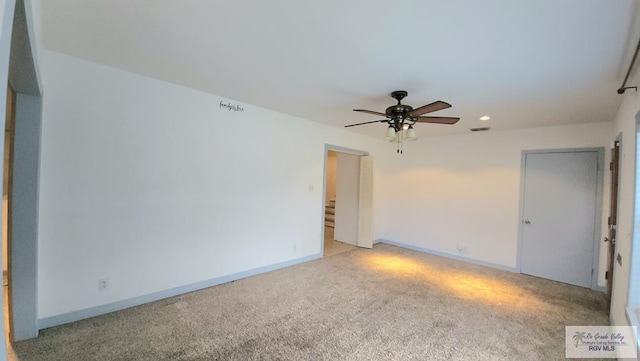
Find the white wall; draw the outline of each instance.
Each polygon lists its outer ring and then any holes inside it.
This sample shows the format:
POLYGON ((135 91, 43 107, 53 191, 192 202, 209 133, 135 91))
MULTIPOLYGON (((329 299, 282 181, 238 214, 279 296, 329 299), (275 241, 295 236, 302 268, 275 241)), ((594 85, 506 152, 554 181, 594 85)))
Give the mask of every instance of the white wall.
MULTIPOLYGON (((378 157, 378 176, 376 180, 377 207, 381 215, 382 238, 392 241, 430 250, 469 258, 509 268, 516 268, 519 218, 521 155, 522 150, 608 146, 612 127, 611 123, 542 128, 513 131, 478 133, 447 137, 428 138, 407 144, 403 155, 396 155, 392 145, 388 146, 388 151, 380 150, 378 157), (466 254, 458 254, 457 245, 468 248, 466 254)), ((600 285, 604 284, 604 263, 602 263, 600 285)), ((607 190, 605 193, 605 205, 608 201, 607 190)), ((610 181, 605 179, 605 191, 610 181)))
POLYGON ((360 171, 360 156, 346 153, 338 152, 337 157, 336 201, 334 238, 339 241, 353 245, 357 245, 358 233, 358 222, 360 171))
MULTIPOLYGON (((636 145, 635 132, 635 122, 636 116, 640 110, 640 97, 635 90, 627 90, 623 96, 623 101, 615 119, 612 135, 609 139, 609 143, 613 144, 616 136, 622 133, 620 167, 619 202, 619 210, 616 251, 621 254, 623 260, 622 266, 614 262, 614 285, 612 301, 611 317, 613 324, 624 325, 628 324, 625 313, 629 288, 630 263, 632 243, 632 235, 634 220, 634 194, 636 166, 635 161, 635 149, 636 145)), ((629 84, 636 85, 640 79, 636 75, 635 79, 630 80, 629 84)))
POLYGON ((335 199, 336 193, 337 169, 337 156, 335 151, 328 151, 327 157, 326 170, 326 179, 325 188, 326 186, 325 195, 325 204, 329 206, 330 200, 335 199))
POLYGON ((342 130, 63 55, 47 51, 39 53, 45 92, 43 117, 40 202, 38 311, 40 318, 49 317, 307 256, 320 254, 323 205, 322 192, 325 143, 372 152, 384 142, 342 130), (239 104, 244 112, 229 111, 219 106, 220 101, 239 104), (98 293, 98 279, 109 277, 110 290, 98 293))

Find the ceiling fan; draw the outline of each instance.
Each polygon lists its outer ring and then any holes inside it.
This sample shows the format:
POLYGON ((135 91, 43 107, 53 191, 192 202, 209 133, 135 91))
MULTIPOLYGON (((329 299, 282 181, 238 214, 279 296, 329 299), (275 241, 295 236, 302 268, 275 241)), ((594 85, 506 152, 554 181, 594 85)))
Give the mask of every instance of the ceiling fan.
POLYGON ((451 105, 442 101, 437 101, 414 109, 414 108, 408 105, 401 104, 401 100, 408 95, 407 91, 399 90, 391 93, 391 97, 398 101, 397 105, 393 105, 387 108, 384 113, 362 109, 354 109, 354 111, 385 117, 385 119, 347 125, 344 127, 350 127, 374 123, 388 123, 387 133, 384 139, 389 141, 398 143, 397 153, 402 154, 403 141, 408 141, 417 140, 417 138, 413 125, 417 123, 430 123, 451 125, 457 123, 461 118, 455 117, 423 116, 426 114, 452 107, 451 105))

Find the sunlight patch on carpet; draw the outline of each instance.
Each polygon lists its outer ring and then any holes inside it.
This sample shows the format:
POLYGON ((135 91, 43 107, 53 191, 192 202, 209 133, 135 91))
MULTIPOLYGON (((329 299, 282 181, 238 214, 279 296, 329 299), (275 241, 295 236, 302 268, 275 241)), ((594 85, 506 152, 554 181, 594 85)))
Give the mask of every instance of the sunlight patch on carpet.
POLYGON ((446 270, 408 257, 384 254, 370 254, 362 259, 364 266, 373 270, 397 277, 406 279, 423 281, 439 288, 443 291, 458 298, 496 306, 515 307, 522 309, 538 309, 544 307, 545 303, 523 287, 489 276, 457 271, 450 269, 446 270))

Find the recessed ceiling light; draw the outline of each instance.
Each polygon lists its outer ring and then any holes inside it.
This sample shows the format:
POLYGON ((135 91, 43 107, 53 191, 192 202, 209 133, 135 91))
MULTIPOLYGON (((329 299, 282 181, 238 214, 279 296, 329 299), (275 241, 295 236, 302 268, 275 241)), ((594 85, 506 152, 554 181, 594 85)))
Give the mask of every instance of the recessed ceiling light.
POLYGON ((489 116, 485 115, 483 117, 482 115, 479 119, 482 121, 486 121, 492 119, 489 116))

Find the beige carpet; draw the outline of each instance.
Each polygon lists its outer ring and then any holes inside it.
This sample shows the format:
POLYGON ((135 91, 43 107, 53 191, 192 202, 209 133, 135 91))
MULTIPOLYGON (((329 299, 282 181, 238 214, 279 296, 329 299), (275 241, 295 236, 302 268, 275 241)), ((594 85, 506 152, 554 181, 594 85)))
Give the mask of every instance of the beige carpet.
POLYGON ((19 360, 66 360, 427 360, 564 360, 564 325, 608 325, 603 294, 555 282, 450 260, 386 245, 376 245, 373 250, 358 249, 299 265, 177 297, 43 331, 37 339, 16 343, 15 348, 19 360))

